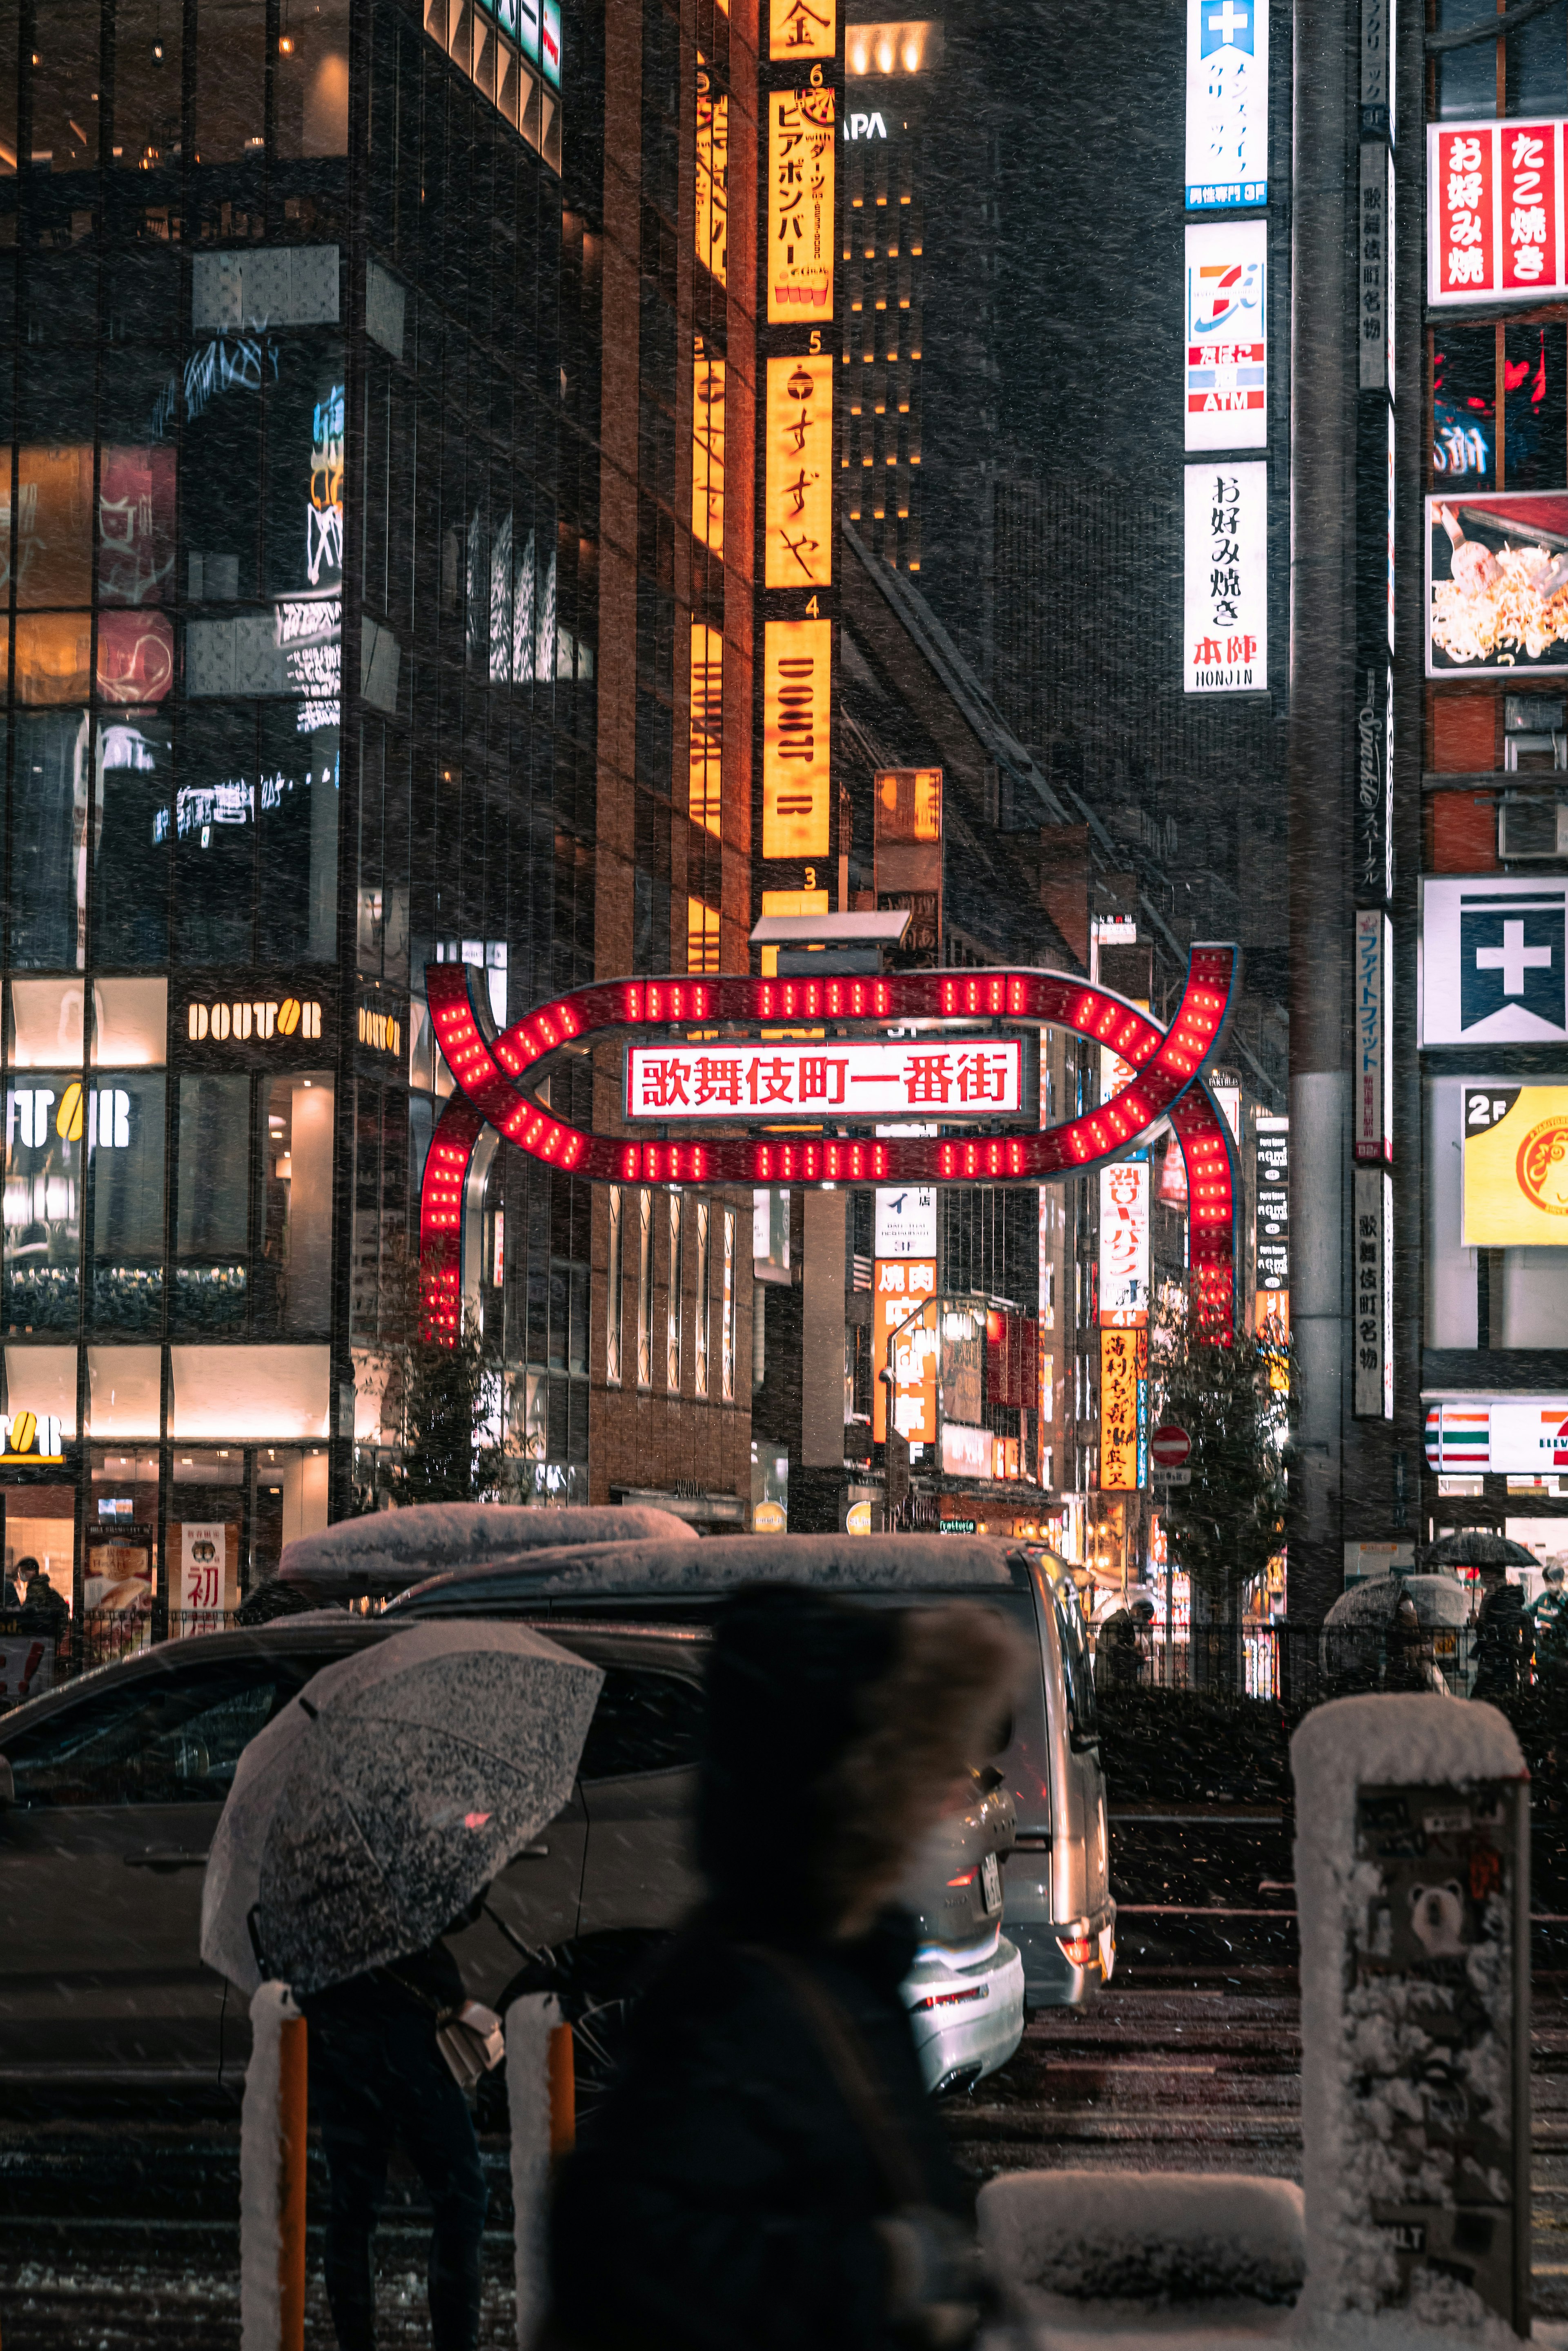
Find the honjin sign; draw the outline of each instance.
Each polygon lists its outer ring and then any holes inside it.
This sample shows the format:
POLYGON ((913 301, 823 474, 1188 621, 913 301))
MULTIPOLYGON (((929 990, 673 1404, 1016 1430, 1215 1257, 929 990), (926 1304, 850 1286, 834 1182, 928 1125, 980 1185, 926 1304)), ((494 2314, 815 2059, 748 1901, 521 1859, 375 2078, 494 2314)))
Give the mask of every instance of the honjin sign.
POLYGON ((1220 461, 1185 467, 1185 611, 1184 687, 1190 694, 1256 692, 1267 687, 1267 463, 1220 461))

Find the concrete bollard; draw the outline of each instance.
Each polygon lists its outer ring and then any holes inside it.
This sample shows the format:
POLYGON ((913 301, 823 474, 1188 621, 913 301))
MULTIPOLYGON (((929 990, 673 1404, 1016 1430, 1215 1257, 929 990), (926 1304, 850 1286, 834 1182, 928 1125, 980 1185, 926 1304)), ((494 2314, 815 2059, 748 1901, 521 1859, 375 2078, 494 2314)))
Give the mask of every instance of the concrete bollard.
POLYGON ((242 2105, 241 2159, 241 2351, 304 2351, 308 2097, 308 2028, 284 1984, 269 1981, 259 1988, 251 2001, 252 2045, 242 2105))
POLYGON ((1303 2137, 1307 2270, 1300 2319, 1329 2333, 1377 2313, 1385 2336, 1412 2328, 1427 2342, 1460 2330, 1470 2339, 1529 2334, 1529 1787, 1514 1732, 1495 1708, 1441 1697, 1380 1695, 1332 1701, 1309 1714, 1291 1740, 1297 1823, 1295 1876, 1301 1941, 1303 2137))

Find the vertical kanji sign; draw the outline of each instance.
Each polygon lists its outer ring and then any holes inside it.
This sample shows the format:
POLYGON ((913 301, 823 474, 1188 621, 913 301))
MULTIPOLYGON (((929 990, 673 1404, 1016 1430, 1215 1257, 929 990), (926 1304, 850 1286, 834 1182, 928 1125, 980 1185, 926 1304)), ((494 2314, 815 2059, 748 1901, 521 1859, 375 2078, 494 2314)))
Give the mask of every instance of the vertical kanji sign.
POLYGON ((768 323, 793 321, 817 325, 831 319, 833 308, 835 102, 832 89, 824 86, 770 93, 768 323))
POLYGON ((1185 483, 1184 686, 1191 694, 1260 692, 1267 687, 1267 465, 1265 461, 1188 465, 1185 483))
POLYGON ((1429 125, 1427 136, 1427 300, 1436 307, 1486 302, 1521 295, 1558 298, 1568 289, 1563 228, 1563 121, 1489 120, 1429 125))

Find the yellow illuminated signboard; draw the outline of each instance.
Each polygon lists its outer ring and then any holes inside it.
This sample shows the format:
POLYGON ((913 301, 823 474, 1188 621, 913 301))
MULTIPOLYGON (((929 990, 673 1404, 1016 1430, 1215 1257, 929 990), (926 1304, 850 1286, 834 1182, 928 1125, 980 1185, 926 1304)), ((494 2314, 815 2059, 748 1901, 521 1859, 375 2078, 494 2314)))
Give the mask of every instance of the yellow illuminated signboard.
POLYGON ((770 0, 770 58, 789 61, 800 58, 833 58, 836 48, 836 0, 770 0))
POLYGON ((834 173, 835 105, 831 89, 821 87, 770 93, 768 294, 768 322, 822 323, 831 319, 833 305, 834 173))
POLYGON ((26 1408, 13 1415, 0 1415, 0 1464, 13 1466, 63 1462, 65 1458, 62 1423, 57 1416, 37 1416, 26 1408))
POLYGON ((706 357, 699 342, 694 370, 693 472, 693 533, 699 542, 722 557, 724 542, 724 460, 726 364, 723 360, 706 357))
POLYGON ((187 1008, 187 1034, 192 1042, 243 1042, 282 1039, 320 1040, 322 1009, 319 1000, 285 997, 278 999, 191 1001, 187 1008))
POLYGON ((712 93, 708 75, 699 67, 697 80, 695 246, 697 256, 721 287, 727 281, 727 95, 712 93))
POLYGON ((766 483, 767 514, 765 583, 766 587, 826 587, 831 580, 832 414, 832 355, 821 352, 809 357, 769 359, 767 369, 766 483))
POLYGON ((818 621, 768 622, 765 627, 763 820, 762 855, 768 859, 812 860, 828 856, 830 841, 830 742, 831 622, 818 621))
POLYGON ((1463 1243, 1468 1247, 1568 1247, 1568 1087, 1485 1088, 1468 1084, 1464 1090, 1463 1243))
POLYGON ((1146 1361, 1146 1332, 1126 1328, 1103 1328, 1100 1333, 1101 1372, 1100 1413, 1100 1489, 1110 1492, 1136 1490, 1140 1485, 1139 1387, 1142 1366, 1146 1361))
POLYGON ((721 784, 723 718, 723 639, 719 632, 698 621, 692 622, 690 642, 690 748, 688 812, 692 820, 717 838, 721 831, 721 784))

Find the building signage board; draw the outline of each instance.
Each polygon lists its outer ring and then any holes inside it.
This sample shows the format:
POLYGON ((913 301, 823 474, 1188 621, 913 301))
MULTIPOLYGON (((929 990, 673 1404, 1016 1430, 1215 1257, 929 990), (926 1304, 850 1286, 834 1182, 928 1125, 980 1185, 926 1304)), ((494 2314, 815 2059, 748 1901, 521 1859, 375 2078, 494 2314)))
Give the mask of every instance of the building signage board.
POLYGON ((1361 909, 1354 917, 1354 1021, 1355 1123, 1354 1155, 1357 1161, 1383 1163, 1392 1157, 1393 1050, 1391 990, 1393 967, 1392 923, 1380 909, 1361 909))
POLYGON ((934 1294, 916 1311, 912 1303, 903 1315, 889 1314, 894 1428, 913 1447, 936 1443, 938 1429, 937 1383, 938 1350, 938 1310, 934 1294))
POLYGON ((1533 1042, 1568 1040, 1568 993, 1564 975, 1565 914, 1568 910, 1568 880, 1489 874, 1468 880, 1429 876, 1423 883, 1420 1041, 1427 1046, 1473 1042, 1533 1042))
POLYGON ((1219 210, 1266 204, 1268 197, 1268 0, 1186 0, 1186 204, 1189 210, 1219 210))
POLYGON ((1563 122, 1559 120, 1525 121, 1493 118, 1435 123, 1427 127, 1427 301, 1432 306, 1559 299, 1568 291, 1563 239, 1563 122))
POLYGON ((1393 1285, 1392 1255, 1392 1177, 1385 1169, 1356 1167, 1354 1179, 1354 1366, 1352 1412, 1359 1418, 1392 1419, 1394 1404, 1392 1343, 1393 1285))
POLYGON ((831 793, 830 778, 831 622, 821 619, 766 622, 764 649, 763 856, 771 860, 824 860, 829 854, 831 793))
POLYGON ((179 1546, 179 1592, 171 1609, 172 1627, 177 1637, 224 1629, 226 1615, 237 1606, 236 1577, 240 1527, 224 1522, 183 1521, 177 1528, 179 1546))
POLYGON ((831 59, 835 55, 837 29, 837 0, 769 0, 769 54, 771 60, 789 63, 799 59, 831 59))
POLYGON ((1361 127, 1363 138, 1393 138, 1395 127, 1393 74, 1391 65, 1391 0, 1362 0, 1361 127))
POLYGON ((874 1201, 874 1259, 936 1258, 937 1250, 937 1207, 936 1188, 908 1186, 897 1188, 878 1188, 874 1201))
POLYGON ((1560 1475, 1568 1469, 1568 1397, 1490 1397, 1484 1396, 1430 1404, 1426 1415, 1425 1447, 1428 1467, 1443 1474, 1488 1473, 1520 1477, 1560 1475))
POLYGON ((662 1121, 721 1120, 751 1123, 798 1115, 847 1119, 891 1118, 939 1107, 944 1120, 983 1120, 1023 1110, 1023 1040, 999 1037, 975 1043, 935 1044, 929 1040, 876 1040, 805 1043, 779 1042, 628 1047, 624 1102, 627 1118, 662 1121))
POLYGON ((941 1468, 944 1474, 974 1479, 990 1479, 993 1468, 993 1440, 991 1432, 982 1426, 971 1426, 944 1419, 941 1434, 941 1468))
POLYGON ((1188 451, 1265 447, 1267 437, 1266 337, 1268 222, 1248 220, 1187 225, 1186 231, 1185 377, 1185 445, 1188 451))
POLYGON ((1362 666, 1365 687, 1357 713, 1357 766, 1354 885, 1358 903, 1386 903, 1393 895, 1392 752, 1393 725, 1393 671, 1382 648, 1362 666))
POLYGON ((1148 1483, 1147 1331, 1102 1328, 1100 1334, 1101 1375, 1100 1395, 1100 1490, 1133 1492, 1148 1483))
POLYGON ((1263 460, 1241 463, 1190 465, 1185 468, 1184 684, 1189 694, 1258 692, 1267 687, 1267 465, 1263 460))
POLYGON ((820 588, 831 584, 832 574, 832 354, 825 351, 815 356, 774 358, 767 361, 765 585, 769 588, 820 588))
MULTIPOLYGON (((936 1263, 933 1258, 921 1260, 876 1260, 873 1270, 873 1435, 878 1444, 886 1441, 889 1386, 882 1375, 889 1367, 889 1344, 893 1334, 925 1301, 934 1306, 929 1362, 921 1354, 918 1379, 905 1383, 925 1396, 928 1376, 933 1436, 936 1428, 936 1337, 935 1327, 936 1263)), ((901 1368, 913 1371, 915 1358, 904 1357, 901 1368)), ((924 1420, 924 1401, 919 1408, 924 1420)))
POLYGON ((1150 1280, 1150 1165, 1145 1154, 1103 1167, 1099 1177, 1099 1308, 1102 1325, 1111 1327, 1143 1327, 1148 1322, 1150 1280))
POLYGON ((1380 141, 1364 141, 1360 148, 1359 256, 1358 260, 1359 359, 1358 385, 1361 391, 1387 389, 1387 359, 1390 206, 1392 171, 1386 150, 1380 141))
POLYGON ((833 316, 835 100, 831 88, 821 86, 769 93, 769 179, 767 297, 768 324, 825 325, 833 316))
POLYGON ((1465 1248, 1568 1247, 1568 1086, 1466 1087, 1464 1093, 1462 1241, 1465 1248))
POLYGON ((1260 1114, 1255 1123, 1257 1183, 1256 1186, 1254 1263, 1258 1331, 1261 1333, 1266 1323, 1289 1328, 1290 1246, 1289 1166, 1289 1119, 1283 1115, 1260 1114))
POLYGON ((1494 676, 1517 684, 1522 677, 1568 674, 1568 491, 1532 495, 1475 495, 1427 497, 1426 535, 1427 674, 1429 677, 1494 676))

